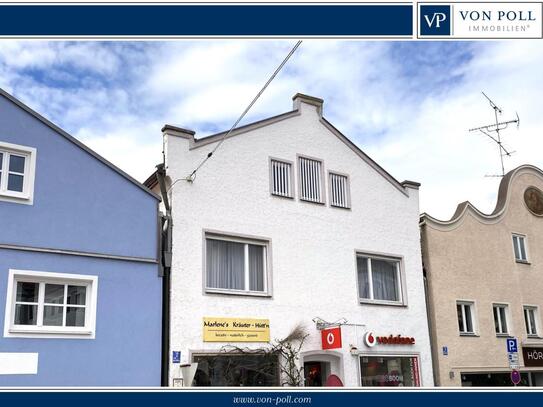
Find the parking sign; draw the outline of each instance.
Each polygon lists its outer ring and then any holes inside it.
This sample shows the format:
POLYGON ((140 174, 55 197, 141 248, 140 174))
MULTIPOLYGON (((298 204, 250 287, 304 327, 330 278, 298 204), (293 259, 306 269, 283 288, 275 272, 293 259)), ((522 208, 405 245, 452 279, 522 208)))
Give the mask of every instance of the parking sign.
POLYGON ((507 352, 510 353, 516 353, 518 352, 517 339, 515 338, 508 338, 506 343, 507 347, 507 352))

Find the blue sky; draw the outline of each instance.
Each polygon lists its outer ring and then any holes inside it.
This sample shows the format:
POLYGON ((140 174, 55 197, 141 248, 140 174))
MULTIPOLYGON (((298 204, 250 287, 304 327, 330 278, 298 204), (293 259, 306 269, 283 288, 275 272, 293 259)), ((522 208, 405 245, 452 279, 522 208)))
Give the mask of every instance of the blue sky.
MULTIPOLYGON (((324 114, 331 122, 399 180, 410 179, 421 182, 421 210, 441 218, 449 218, 458 202, 469 200, 485 212, 491 211, 495 202, 499 180, 483 176, 499 171, 499 158, 495 148, 482 136, 467 132, 469 128, 493 121, 492 111, 480 93, 482 89, 504 108, 504 119, 512 118, 517 110, 522 120, 521 130, 512 129, 506 133, 505 142, 518 153, 506 161, 507 170, 527 162, 543 168, 540 136, 543 129, 540 100, 543 89, 543 44, 537 41, 495 42, 395 42, 306 40, 246 118, 248 122, 291 110, 291 96, 300 92, 323 98, 325 102, 324 114)), ((0 41, 0 86, 72 134, 139 180, 144 180, 161 158, 161 127, 166 123, 193 129, 198 137, 228 129, 254 96, 292 46, 294 41, 171 41, 109 42, 15 41, 0 41)))

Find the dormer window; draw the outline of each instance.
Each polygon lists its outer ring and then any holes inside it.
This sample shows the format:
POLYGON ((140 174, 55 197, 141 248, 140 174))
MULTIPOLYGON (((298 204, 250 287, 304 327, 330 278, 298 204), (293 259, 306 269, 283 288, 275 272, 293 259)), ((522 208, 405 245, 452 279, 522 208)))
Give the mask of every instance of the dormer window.
POLYGON ((23 146, 0 142, 0 200, 31 204, 33 196, 36 149, 23 146))

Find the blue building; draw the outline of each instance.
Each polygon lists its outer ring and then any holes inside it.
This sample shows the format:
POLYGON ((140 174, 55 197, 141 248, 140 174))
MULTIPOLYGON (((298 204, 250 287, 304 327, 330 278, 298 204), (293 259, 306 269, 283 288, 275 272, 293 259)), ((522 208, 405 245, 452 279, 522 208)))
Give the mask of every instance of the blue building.
POLYGON ((0 382, 0 386, 158 386, 161 382, 162 282, 159 258, 159 239, 158 196, 12 96, 0 89, 0 382))

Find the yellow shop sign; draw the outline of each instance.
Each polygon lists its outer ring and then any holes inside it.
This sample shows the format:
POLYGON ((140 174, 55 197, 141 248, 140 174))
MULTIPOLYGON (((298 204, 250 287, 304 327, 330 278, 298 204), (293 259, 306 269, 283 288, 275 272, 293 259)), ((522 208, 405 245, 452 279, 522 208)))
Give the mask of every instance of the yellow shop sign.
POLYGON ((233 318, 223 318, 203 317, 203 337, 204 342, 269 342, 270 338, 270 327, 268 319, 255 319, 233 318))

